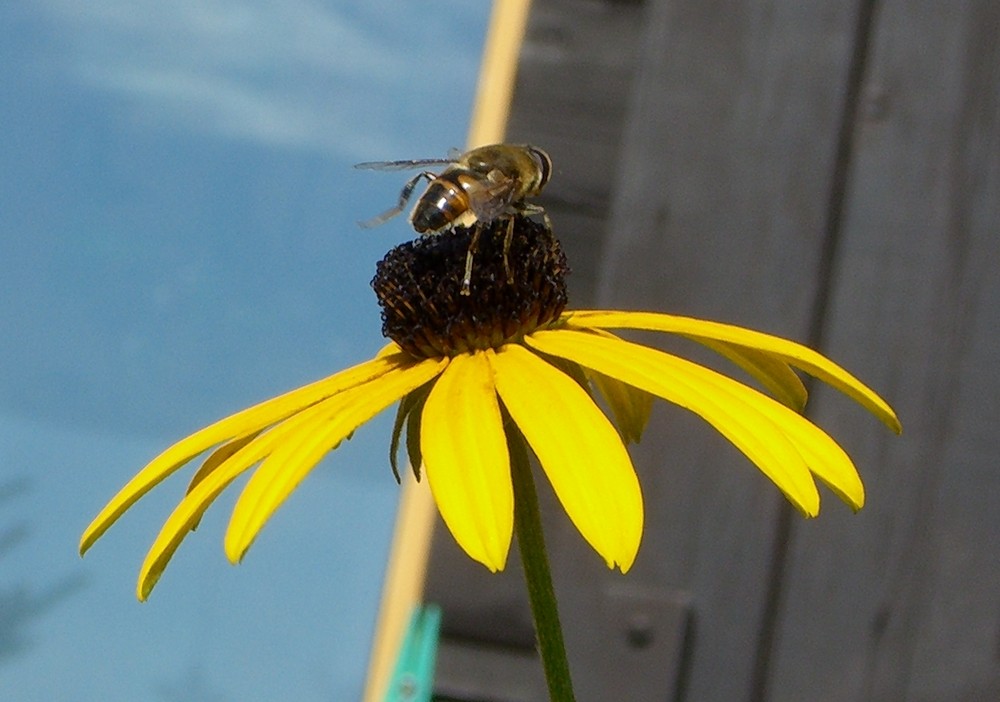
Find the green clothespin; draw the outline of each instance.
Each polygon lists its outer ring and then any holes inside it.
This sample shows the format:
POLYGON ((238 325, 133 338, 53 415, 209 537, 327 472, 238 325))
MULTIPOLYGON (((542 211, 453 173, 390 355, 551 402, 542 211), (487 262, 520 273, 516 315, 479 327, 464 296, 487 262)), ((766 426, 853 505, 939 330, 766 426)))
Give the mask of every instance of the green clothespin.
POLYGON ((415 607, 412 613, 405 637, 399 653, 385 702, 430 702, 432 698, 434 673, 440 632, 441 610, 438 605, 429 604, 415 607))

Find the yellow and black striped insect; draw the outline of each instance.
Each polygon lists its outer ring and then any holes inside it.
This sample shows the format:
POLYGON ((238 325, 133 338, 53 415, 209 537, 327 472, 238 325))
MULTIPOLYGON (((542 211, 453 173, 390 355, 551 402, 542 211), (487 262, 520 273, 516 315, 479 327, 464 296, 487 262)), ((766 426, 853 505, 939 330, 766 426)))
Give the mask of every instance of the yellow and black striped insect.
POLYGON ((374 218, 360 223, 365 228, 376 226, 403 212, 420 180, 428 180, 427 188, 417 201, 409 217, 410 223, 419 234, 434 234, 459 226, 471 228, 473 233, 467 256, 461 294, 469 294, 473 259, 481 227, 506 217, 507 229, 503 248, 505 265, 513 233, 514 214, 545 216, 541 207, 527 203, 525 199, 537 196, 548 182, 552 169, 551 159, 542 149, 528 145, 495 144, 475 148, 464 153, 456 152, 444 159, 369 162, 357 164, 355 168, 382 170, 405 170, 426 168, 437 165, 447 166, 439 172, 422 170, 403 186, 397 205, 374 218))

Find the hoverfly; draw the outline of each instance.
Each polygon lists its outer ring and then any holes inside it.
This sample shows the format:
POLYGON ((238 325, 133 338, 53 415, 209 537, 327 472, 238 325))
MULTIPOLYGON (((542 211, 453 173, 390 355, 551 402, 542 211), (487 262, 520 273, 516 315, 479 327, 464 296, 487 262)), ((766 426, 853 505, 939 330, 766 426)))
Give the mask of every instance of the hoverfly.
POLYGON ((524 201, 528 198, 537 196, 549 180, 552 167, 551 159, 542 149, 528 145, 495 144, 476 148, 464 153, 453 151, 449 158, 416 160, 368 162, 356 164, 355 168, 382 170, 407 170, 439 165, 447 166, 438 173, 428 170, 422 171, 405 183, 396 205, 378 216, 358 224, 364 228, 374 227, 401 213, 421 180, 428 180, 428 186, 416 203, 409 217, 410 223, 419 234, 435 234, 460 225, 474 230, 467 255, 461 294, 469 295, 473 259, 482 226, 506 217, 507 227, 503 250, 505 267, 511 276, 507 258, 512 237, 515 214, 542 215, 548 221, 543 208, 524 201))

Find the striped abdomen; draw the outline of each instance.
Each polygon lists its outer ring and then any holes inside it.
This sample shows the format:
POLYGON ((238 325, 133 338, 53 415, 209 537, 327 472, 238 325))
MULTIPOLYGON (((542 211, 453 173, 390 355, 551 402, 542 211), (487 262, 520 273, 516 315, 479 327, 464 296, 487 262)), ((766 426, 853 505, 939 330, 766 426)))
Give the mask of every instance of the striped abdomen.
POLYGON ((414 229, 420 234, 435 233, 459 223, 462 218, 470 214, 470 198, 467 190, 478 186, 477 178, 473 175, 458 169, 446 171, 430 182, 426 190, 416 204, 409 219, 414 229))

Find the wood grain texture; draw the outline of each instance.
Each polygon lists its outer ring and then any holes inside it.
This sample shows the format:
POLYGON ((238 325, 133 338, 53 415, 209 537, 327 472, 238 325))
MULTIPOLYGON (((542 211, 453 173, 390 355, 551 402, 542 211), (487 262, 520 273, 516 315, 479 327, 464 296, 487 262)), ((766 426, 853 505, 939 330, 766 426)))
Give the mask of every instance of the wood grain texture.
POLYGON ((1000 52, 997 45, 1000 7, 990 2, 932 3, 888 2, 879 8, 872 45, 872 64, 865 80, 843 228, 824 339, 829 352, 860 372, 894 402, 906 429, 902 440, 889 437, 828 393, 815 398, 815 416, 847 439, 868 480, 869 504, 857 517, 839 514, 796 528, 768 700, 1000 700, 998 653, 1000 618, 1000 515, 994 503, 1000 492, 996 420, 1000 413, 1000 274, 1000 52))
MULTIPOLYGON (((892 0, 650 1, 534 0, 519 70, 507 138, 546 147, 557 166, 544 201, 570 259, 572 305, 662 310, 732 322, 812 343, 881 392, 897 408, 906 432, 899 439, 848 399, 814 386, 809 416, 839 440, 859 465, 868 490, 868 505, 856 516, 826 491, 819 520, 802 521, 758 471, 704 423, 680 410, 659 404, 642 444, 633 452, 645 495, 647 526, 636 566, 626 577, 608 571, 567 520, 541 476, 537 479, 579 702, 631 699, 623 685, 637 676, 657 676, 665 688, 661 700, 711 702, 912 700, 916 702, 1000 699, 1000 509, 1000 433, 994 429, 1000 408, 1000 5, 990 0, 943 2, 892 0), (625 585, 678 605, 658 634, 683 643, 675 660, 613 654, 634 631, 613 596, 625 585)), ((521 650, 530 645, 520 573, 481 574, 437 531, 427 597, 445 604, 445 628, 456 637, 497 642, 521 650)), ((700 361, 712 357, 684 345, 669 344, 700 361)))
MULTIPOLYGON (((602 306, 658 309, 737 323, 808 342, 821 292, 841 122, 854 47, 857 8, 852 3, 655 2, 650 5, 647 40, 642 53, 614 197, 599 297, 602 306)), ((760 652, 772 606, 775 572, 783 555, 788 506, 756 469, 706 425, 676 409, 661 409, 636 454, 648 506, 647 537, 632 577, 688 591, 694 603, 694 631, 685 700, 752 700, 760 683, 760 652)), ((825 508, 834 513, 839 507, 827 494, 825 508)))

